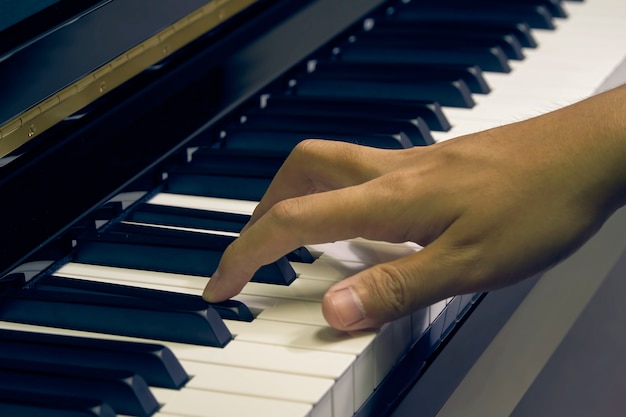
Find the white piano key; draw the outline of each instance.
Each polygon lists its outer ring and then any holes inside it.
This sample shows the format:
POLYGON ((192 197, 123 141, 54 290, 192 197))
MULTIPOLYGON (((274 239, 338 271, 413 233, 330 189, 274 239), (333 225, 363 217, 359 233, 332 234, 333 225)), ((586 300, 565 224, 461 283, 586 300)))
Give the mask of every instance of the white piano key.
POLYGON ((214 364, 186 361, 180 362, 191 378, 185 387, 203 390, 219 391, 259 397, 305 403, 313 405, 322 401, 330 392, 334 380, 283 373, 279 374, 263 370, 237 368, 214 364))
POLYGON ((334 402, 332 407, 345 412, 352 413, 354 408, 354 377, 352 371, 352 366, 356 358, 354 355, 335 353, 282 346, 244 342, 234 340, 222 349, 208 348, 185 345, 172 347, 178 358, 194 361, 213 363, 245 368, 266 370, 276 372, 334 379, 335 383, 333 387, 342 391, 342 397, 336 397, 333 393, 334 402))
POLYGON ((147 202, 153 204, 155 204, 204 210, 209 210, 248 215, 251 215, 258 203, 254 201, 239 200, 209 197, 186 195, 166 193, 159 193, 147 202))
POLYGON ((349 334, 335 330, 327 326, 323 327, 257 319, 250 323, 227 321, 227 326, 235 336, 235 340, 267 344, 275 344, 283 346, 349 354, 355 357, 352 367, 352 371, 355 375, 353 388, 355 399, 355 407, 364 402, 387 373, 388 369, 377 369, 377 365, 394 358, 394 350, 376 344, 376 332, 366 331, 349 334))
POLYGON ((396 362, 407 353, 407 352, 410 347, 413 340, 412 335, 412 329, 411 314, 391 322, 393 334, 392 333, 393 346, 394 348, 390 356, 394 357, 396 362))
POLYGON ((416 311, 411 314, 411 329, 412 341, 417 340, 421 335, 425 333, 428 327, 431 323, 430 318, 430 308, 426 307, 416 311))
POLYGON ((386 262, 413 254, 421 248, 417 245, 409 242, 403 243, 394 243, 374 241, 358 238, 324 244, 319 244, 307 245, 307 248, 311 248, 313 251, 322 253, 321 258, 329 257, 335 260, 365 263, 371 265, 386 262))
POLYGON ((447 302, 447 300, 442 300, 440 301, 435 303, 428 307, 429 309, 430 324, 432 324, 439 316, 445 309, 447 302))
POLYGON ((312 406, 300 403, 219 392, 194 389, 185 389, 180 391, 152 388, 155 396, 159 402, 164 404, 161 409, 162 412, 191 417, 211 417, 254 416, 275 417, 279 416, 288 417, 300 416, 305 417, 309 415, 312 410, 312 406))

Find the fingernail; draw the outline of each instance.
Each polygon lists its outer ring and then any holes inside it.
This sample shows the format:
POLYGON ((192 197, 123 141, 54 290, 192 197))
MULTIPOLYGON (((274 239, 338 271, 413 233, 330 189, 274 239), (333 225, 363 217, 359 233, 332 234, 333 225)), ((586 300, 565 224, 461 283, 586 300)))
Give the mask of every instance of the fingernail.
POLYGON ((357 294, 350 287, 346 287, 337 291, 332 294, 331 299, 335 311, 343 326, 352 326, 365 318, 365 313, 361 302, 357 294))

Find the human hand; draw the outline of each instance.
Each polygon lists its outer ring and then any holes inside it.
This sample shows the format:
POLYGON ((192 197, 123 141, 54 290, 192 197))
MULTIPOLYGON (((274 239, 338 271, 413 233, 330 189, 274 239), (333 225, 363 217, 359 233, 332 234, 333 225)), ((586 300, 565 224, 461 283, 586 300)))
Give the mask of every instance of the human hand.
POLYGON ((359 237, 394 242, 412 241, 424 246, 423 250, 404 258, 374 266, 346 279, 330 288, 324 298, 322 307, 326 320, 336 329, 351 330, 376 327, 439 300, 457 294, 494 289, 519 281, 560 261, 589 237, 615 208, 623 203, 625 173, 617 155, 624 155, 624 127, 618 123, 611 129, 598 129, 592 109, 602 108, 602 103, 582 103, 541 117, 425 147, 405 150, 382 150, 336 142, 311 140, 301 143, 292 153, 276 176, 242 234, 225 252, 217 272, 202 294, 209 301, 220 301, 237 294, 259 267, 300 246, 359 237))

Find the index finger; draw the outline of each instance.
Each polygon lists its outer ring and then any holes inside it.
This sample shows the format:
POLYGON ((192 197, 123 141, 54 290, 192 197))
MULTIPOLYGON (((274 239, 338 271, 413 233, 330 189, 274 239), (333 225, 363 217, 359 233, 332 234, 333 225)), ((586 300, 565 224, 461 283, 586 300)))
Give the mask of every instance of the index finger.
POLYGON ((354 186, 326 192, 283 200, 274 205, 227 248, 223 255, 217 270, 204 290, 203 297, 210 302, 222 301, 239 293, 259 267, 274 261, 289 252, 303 245, 328 242, 362 236, 367 223, 379 223, 378 216, 372 216, 370 200, 375 199, 364 187, 354 186))

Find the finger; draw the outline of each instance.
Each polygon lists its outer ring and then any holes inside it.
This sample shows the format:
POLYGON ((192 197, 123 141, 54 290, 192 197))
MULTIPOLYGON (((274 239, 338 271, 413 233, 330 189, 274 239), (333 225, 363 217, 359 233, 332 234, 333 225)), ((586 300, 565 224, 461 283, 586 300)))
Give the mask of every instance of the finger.
POLYGON ((365 182, 380 175, 396 164, 391 161, 385 162, 390 159, 396 160, 396 155, 389 151, 337 141, 309 139, 302 142, 296 146, 277 173, 264 196, 257 206, 245 230, 246 230, 278 202, 291 198, 347 187, 365 182))
POLYGON ((336 284, 328 290, 323 299, 322 308, 324 316, 328 323, 337 329, 348 331, 377 328, 387 322, 394 320, 435 302, 459 293, 472 292, 475 281, 470 279, 464 280, 469 258, 462 250, 456 250, 454 254, 444 255, 436 243, 415 254, 390 262, 374 266, 336 284))
POLYGON ((367 235, 368 225, 378 225, 386 215, 385 211, 373 213, 371 207, 378 199, 375 193, 363 186, 355 186, 281 201, 274 206, 226 249, 216 272, 205 289, 203 296, 207 301, 221 301, 239 293, 258 268, 274 261, 290 251, 307 244, 323 243, 367 235))

